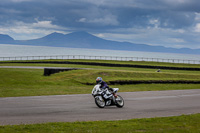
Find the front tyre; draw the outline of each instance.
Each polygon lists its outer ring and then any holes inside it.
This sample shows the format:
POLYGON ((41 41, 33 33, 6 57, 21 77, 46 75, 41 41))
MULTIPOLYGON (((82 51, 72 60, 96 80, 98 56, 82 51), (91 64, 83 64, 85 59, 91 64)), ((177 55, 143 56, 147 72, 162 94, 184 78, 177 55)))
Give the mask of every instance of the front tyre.
POLYGON ((102 97, 103 96, 95 96, 95 101, 96 105, 100 108, 104 108, 106 104, 106 103, 102 97))
POLYGON ((116 99, 115 97, 116 105, 117 107, 122 108, 124 106, 124 102, 123 98, 119 95, 117 95, 116 99))

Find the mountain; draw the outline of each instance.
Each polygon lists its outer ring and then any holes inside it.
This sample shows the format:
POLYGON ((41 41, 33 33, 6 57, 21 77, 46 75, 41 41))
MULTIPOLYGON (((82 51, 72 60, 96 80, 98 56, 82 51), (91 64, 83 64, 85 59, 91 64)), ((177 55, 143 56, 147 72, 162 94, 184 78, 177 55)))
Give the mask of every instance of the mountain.
POLYGON ((63 47, 76 48, 80 48, 97 49, 101 49, 118 50, 137 51, 157 52, 174 53, 194 54, 200 54, 200 49, 196 49, 182 48, 181 49, 162 47, 164 46, 152 46, 144 44, 138 44, 126 42, 121 42, 106 40, 95 36, 83 31, 79 31, 81 32, 75 32, 68 34, 57 33, 55 32, 41 38, 29 40, 15 40, 13 39, 7 35, 0 35, 0 44, 2 43, 6 44, 4 43, 11 44, 9 43, 15 44, 41 46, 63 47))
MULTIPOLYGON (((64 35, 64 34, 54 32, 54 33, 48 35, 44 37, 37 39, 30 40, 24 41, 19 42, 19 43, 27 45, 47 46, 62 47, 80 48, 102 48, 97 46, 99 45, 101 45, 103 46, 108 43, 109 43, 109 41, 99 38, 90 34, 86 32, 75 32, 68 34, 64 35)), ((104 49, 106 49, 105 47, 104 49)))
POLYGON ((4 44, 13 43, 15 42, 14 39, 7 35, 1 34, 0 35, 0 42, 1 44, 6 43, 4 44))

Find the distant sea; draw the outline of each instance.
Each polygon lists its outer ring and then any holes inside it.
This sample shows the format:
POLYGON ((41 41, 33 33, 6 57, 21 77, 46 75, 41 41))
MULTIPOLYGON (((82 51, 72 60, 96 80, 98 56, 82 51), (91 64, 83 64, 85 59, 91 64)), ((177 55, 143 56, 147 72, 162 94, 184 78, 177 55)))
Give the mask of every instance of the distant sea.
POLYGON ((153 58, 172 59, 191 60, 200 60, 200 55, 184 54, 167 53, 151 52, 147 52, 129 51, 109 50, 90 49, 74 48, 56 47, 36 46, 19 45, 5 44, 0 44, 0 57, 7 57, 26 56, 45 56, 64 55, 80 55, 99 56, 109 56, 128 57, 136 57, 153 58))

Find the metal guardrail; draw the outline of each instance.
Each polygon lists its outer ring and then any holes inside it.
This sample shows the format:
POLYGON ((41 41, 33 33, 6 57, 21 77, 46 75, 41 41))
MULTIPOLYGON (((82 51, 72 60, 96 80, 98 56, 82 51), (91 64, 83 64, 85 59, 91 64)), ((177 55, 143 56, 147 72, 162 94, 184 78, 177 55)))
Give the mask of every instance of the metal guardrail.
POLYGON ((68 59, 80 59, 97 60, 108 60, 125 61, 144 61, 161 62, 176 63, 193 64, 200 64, 200 60, 191 60, 175 59, 171 59, 155 58, 137 57, 128 57, 110 56, 98 56, 80 55, 55 55, 51 56, 25 56, 7 57, 0 57, 0 61, 20 61, 36 60, 59 59, 63 59, 61 60, 68 59))

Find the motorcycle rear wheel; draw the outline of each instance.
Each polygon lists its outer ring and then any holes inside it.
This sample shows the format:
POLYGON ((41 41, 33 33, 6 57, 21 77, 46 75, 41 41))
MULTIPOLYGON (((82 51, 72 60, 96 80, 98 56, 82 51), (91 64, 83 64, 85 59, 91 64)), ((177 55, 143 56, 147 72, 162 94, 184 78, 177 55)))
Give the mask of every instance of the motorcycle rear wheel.
POLYGON ((118 108, 122 108, 124 106, 124 102, 123 98, 119 95, 117 95, 116 99, 115 97, 116 105, 118 108))
POLYGON ((102 97, 103 96, 95 96, 95 101, 96 105, 100 108, 104 108, 106 104, 106 103, 102 97))

